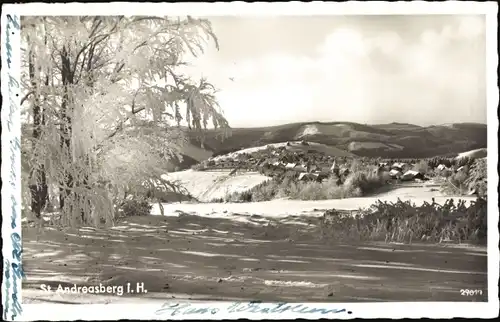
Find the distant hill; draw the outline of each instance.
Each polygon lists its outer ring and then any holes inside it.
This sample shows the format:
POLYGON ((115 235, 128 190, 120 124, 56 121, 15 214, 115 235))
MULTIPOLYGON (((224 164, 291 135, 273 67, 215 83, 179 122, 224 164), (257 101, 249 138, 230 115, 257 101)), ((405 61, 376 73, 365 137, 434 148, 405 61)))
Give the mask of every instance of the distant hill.
MULTIPOLYGON (((487 124, 471 123, 457 123, 429 126, 425 127, 406 123, 375 124, 371 125, 348 122, 303 122, 267 127, 245 128, 237 128, 231 129, 231 135, 225 139, 221 138, 222 130, 209 130, 204 133, 203 147, 197 134, 188 130, 189 142, 184 148, 182 161, 172 160, 169 165, 171 171, 189 168, 193 165, 214 156, 222 155, 244 149, 272 144, 299 141, 313 142, 318 144, 305 149, 323 150, 327 155, 349 155, 369 157, 396 158, 424 158, 438 156, 456 157, 465 151, 487 148, 487 124)), ((29 137, 31 131, 27 126, 23 126, 23 138, 29 137)))
MULTIPOLYGON (((274 143, 301 140, 318 143, 348 152, 358 156, 371 157, 398 158, 422 158, 446 155, 456 156, 464 151, 486 148, 487 144, 487 124, 469 123, 458 123, 423 127, 417 125, 402 123, 395 123, 370 125, 347 122, 331 122, 327 123, 315 122, 295 123, 276 126, 256 128, 239 128, 231 129, 231 135, 223 140, 217 137, 222 132, 214 130, 210 130, 205 134, 204 149, 211 152, 215 156, 229 153, 248 148, 274 143)), ((191 143, 195 146, 200 146, 200 141, 192 134, 191 143)))

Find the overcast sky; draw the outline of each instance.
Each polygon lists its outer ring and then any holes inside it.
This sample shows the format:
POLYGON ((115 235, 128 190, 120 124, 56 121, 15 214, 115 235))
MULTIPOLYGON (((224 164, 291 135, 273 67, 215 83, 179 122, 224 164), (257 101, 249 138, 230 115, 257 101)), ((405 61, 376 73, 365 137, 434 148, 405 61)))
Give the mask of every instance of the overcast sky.
POLYGON ((306 121, 350 121, 364 123, 404 122, 423 125, 457 122, 486 122, 485 20, 483 16, 388 16, 229 17, 209 17, 220 44, 220 51, 211 46, 202 57, 197 59, 190 72, 195 76, 205 76, 220 89, 218 98, 231 127, 254 127, 306 121))

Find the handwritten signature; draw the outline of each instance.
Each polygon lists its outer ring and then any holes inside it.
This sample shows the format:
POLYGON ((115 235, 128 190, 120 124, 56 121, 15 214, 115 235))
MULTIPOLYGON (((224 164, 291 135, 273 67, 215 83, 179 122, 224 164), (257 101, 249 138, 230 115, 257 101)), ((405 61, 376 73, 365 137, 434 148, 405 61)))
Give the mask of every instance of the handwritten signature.
MULTIPOLYGON (((330 309, 307 306, 303 304, 275 303, 270 303, 250 302, 246 303, 240 302, 235 302, 226 309, 228 313, 255 313, 266 314, 283 313, 287 311, 298 314, 311 314, 318 313, 322 315, 344 313, 352 313, 342 309, 330 309)), ((220 309, 218 308, 189 303, 176 303, 168 302, 161 305, 163 306, 154 313, 157 315, 164 315, 166 314, 171 316, 197 314, 209 314, 213 315, 219 313, 220 309)))
POLYGON ((11 30, 12 28, 18 31, 20 30, 20 26, 17 17, 12 17, 12 16, 8 14, 7 17, 7 22, 8 20, 6 31, 6 39, 7 59, 7 64, 9 69, 11 68, 12 56, 12 48, 10 40, 11 33, 12 31, 11 30))
MULTIPOLYGON (((18 280, 21 279, 26 278, 22 265, 21 257, 22 253, 21 236, 15 232, 11 234, 11 239, 13 246, 12 255, 13 259, 18 262, 9 263, 11 262, 7 259, 5 262, 5 280, 4 278, 6 289, 7 289, 7 295, 12 286, 11 300, 12 298, 12 321, 18 315, 23 312, 21 306, 18 296, 18 280), (12 279, 12 285, 11 282, 11 277, 12 279)), ((9 298, 10 297, 6 296, 4 302, 4 317, 7 317, 10 307, 9 298)))
MULTIPOLYGON (((11 314, 11 319, 14 320, 22 311, 19 295, 18 285, 20 285, 19 280, 26 277, 22 265, 22 250, 21 237, 19 233, 13 232, 11 235, 12 248, 12 260, 5 259, 4 264, 4 284, 6 288, 6 295, 4 299, 4 318, 7 319, 9 311, 11 314)), ((11 65, 13 57, 13 49, 10 36, 20 31, 20 24, 17 16, 7 15, 7 25, 5 29, 6 49, 6 58, 8 70, 8 86, 9 106, 7 124, 7 133, 12 131, 14 124, 14 118, 18 113, 19 107, 14 97, 19 95, 19 83, 11 73, 11 65)), ((15 230, 17 226, 16 221, 19 217, 18 210, 17 185, 18 177, 16 171, 16 165, 21 148, 19 138, 17 137, 9 141, 10 161, 10 170, 9 181, 12 191, 10 195, 11 207, 11 228, 15 230)), ((12 71, 17 73, 19 71, 12 71)))

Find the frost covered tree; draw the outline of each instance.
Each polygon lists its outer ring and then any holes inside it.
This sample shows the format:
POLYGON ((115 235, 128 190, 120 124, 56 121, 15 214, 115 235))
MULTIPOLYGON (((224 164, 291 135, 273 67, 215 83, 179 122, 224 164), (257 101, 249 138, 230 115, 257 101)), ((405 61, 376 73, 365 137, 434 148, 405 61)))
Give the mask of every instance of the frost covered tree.
POLYGON ((219 47, 209 21, 203 19, 172 17, 76 16, 56 16, 52 17, 22 17, 22 72, 21 79, 25 94, 21 102, 23 109, 23 156, 25 205, 30 205, 31 211, 39 218, 50 194, 58 194, 60 210, 67 225, 83 221, 98 224, 102 218, 109 222, 113 221, 116 202, 127 191, 149 184, 153 187, 160 185, 169 189, 176 189, 176 185, 163 179, 166 161, 174 157, 178 158, 187 139, 182 124, 202 134, 210 122, 216 128, 228 128, 228 124, 217 103, 214 86, 204 79, 196 80, 189 77, 183 69, 188 60, 203 53, 204 48, 212 43, 219 47))

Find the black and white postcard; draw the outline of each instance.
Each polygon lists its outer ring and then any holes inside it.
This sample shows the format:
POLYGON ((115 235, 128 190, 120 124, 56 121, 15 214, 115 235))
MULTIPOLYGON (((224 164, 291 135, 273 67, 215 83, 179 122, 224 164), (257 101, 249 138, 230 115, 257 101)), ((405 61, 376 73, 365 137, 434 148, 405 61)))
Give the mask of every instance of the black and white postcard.
POLYGON ((451 318, 493 318, 498 315, 498 172, 497 4, 493 2, 417 2, 207 3, 35 3, 2 5, 2 235, 3 243, 2 314, 4 320, 251 319, 451 318))

